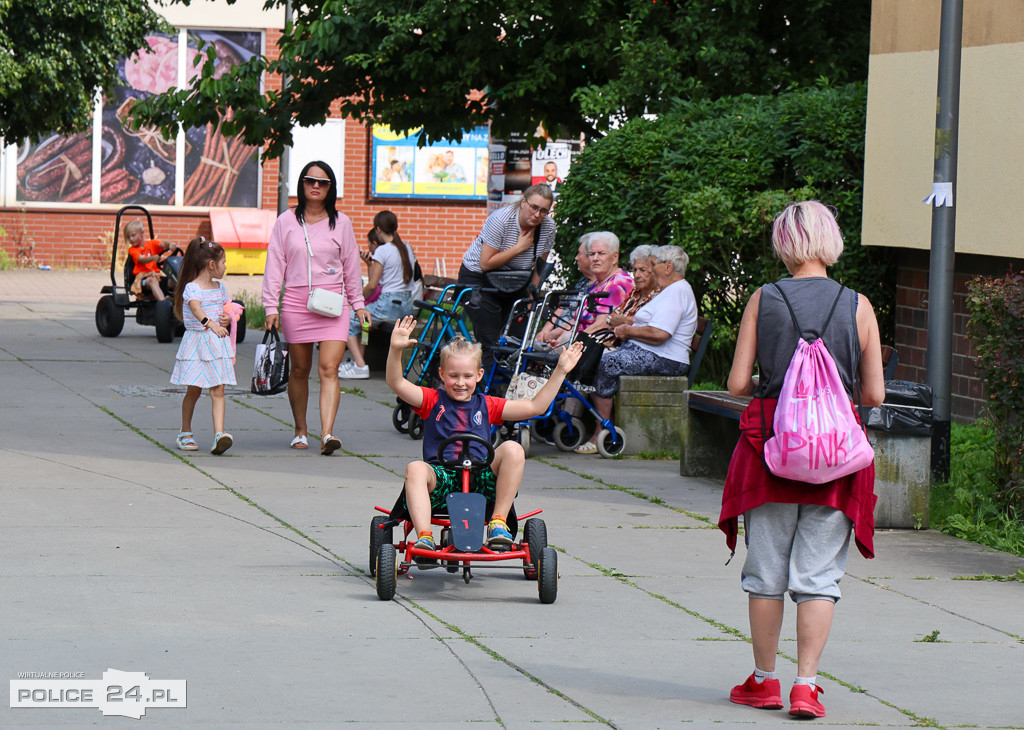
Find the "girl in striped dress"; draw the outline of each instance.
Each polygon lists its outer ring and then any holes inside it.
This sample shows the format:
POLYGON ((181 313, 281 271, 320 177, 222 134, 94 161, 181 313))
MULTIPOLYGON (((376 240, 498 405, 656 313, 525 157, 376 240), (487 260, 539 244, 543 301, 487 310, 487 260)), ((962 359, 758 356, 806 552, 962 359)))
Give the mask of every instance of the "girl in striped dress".
POLYGON ((226 274, 225 253, 220 244, 197 237, 190 242, 181 264, 178 284, 175 291, 174 312, 185 325, 185 332, 180 343, 170 383, 188 386, 182 404, 182 426, 176 440, 178 448, 184 451, 198 451, 198 445, 191 431, 191 420, 203 387, 209 389, 215 434, 211 454, 223 454, 233 443, 232 436, 224 431, 225 407, 224 384, 236 385, 231 344, 228 339, 230 318, 224 311, 225 304, 230 301, 224 284, 218 280, 226 274))

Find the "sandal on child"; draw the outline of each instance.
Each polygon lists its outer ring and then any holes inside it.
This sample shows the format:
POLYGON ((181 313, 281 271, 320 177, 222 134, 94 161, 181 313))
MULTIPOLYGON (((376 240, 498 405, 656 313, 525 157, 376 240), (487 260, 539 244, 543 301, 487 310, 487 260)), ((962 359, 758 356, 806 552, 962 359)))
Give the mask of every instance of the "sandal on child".
POLYGON ((298 435, 293 438, 290 443, 290 448, 295 449, 301 450, 308 449, 308 442, 307 435, 303 434, 302 435, 298 435))
POLYGON ((326 456, 331 454, 342 446, 339 438, 330 434, 328 434, 323 437, 321 448, 321 454, 326 456))
POLYGON ((198 444, 193 436, 192 432, 180 432, 176 439, 176 444, 178 449, 184 451, 198 451, 198 444))
POLYGON ((586 455, 598 453, 598 449, 596 443, 588 441, 574 449, 574 452, 578 454, 582 454, 586 455))
POLYGON ((233 438, 229 433, 223 432, 218 432, 215 436, 214 446, 211 449, 211 454, 216 455, 220 455, 229 449, 233 443, 233 438))

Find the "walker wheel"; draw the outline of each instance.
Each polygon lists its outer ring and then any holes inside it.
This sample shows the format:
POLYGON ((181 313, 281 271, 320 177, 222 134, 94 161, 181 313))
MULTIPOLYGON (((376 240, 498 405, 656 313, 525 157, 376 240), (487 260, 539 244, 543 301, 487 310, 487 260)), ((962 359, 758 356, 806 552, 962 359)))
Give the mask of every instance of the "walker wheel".
POLYGON ((583 422, 579 418, 573 417, 571 420, 571 425, 563 421, 559 421, 555 427, 553 434, 553 439, 557 447, 561 450, 569 453, 582 444, 586 436, 585 430, 583 422))
POLYGON ((613 441, 612 431, 606 428, 600 430, 597 436, 596 442, 598 451, 601 456, 605 458, 611 458, 622 453, 625 446, 625 438, 623 430, 616 426, 615 429, 615 440, 613 441))
POLYGON ((399 433, 408 433, 409 427, 409 422, 411 414, 411 408, 408 404, 400 403, 394 408, 392 416, 392 424, 399 433))
POLYGON ((414 440, 420 440, 423 438, 424 426, 424 422, 422 418, 413 412, 410 417, 408 423, 408 435, 414 440))

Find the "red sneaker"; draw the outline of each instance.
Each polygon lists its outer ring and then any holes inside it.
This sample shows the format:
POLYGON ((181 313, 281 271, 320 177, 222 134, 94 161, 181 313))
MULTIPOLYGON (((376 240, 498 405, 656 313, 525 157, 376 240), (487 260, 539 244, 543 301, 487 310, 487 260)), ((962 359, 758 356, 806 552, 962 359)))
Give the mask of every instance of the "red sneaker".
POLYGON ((763 683, 757 683, 752 673, 743 684, 733 687, 730 693, 730 700, 735 703, 741 704, 763 709, 781 709, 783 705, 781 698, 781 687, 778 679, 765 679, 763 683))
POLYGON ((824 717, 826 713, 823 704, 818 701, 818 697, 823 691, 820 687, 808 685, 794 685, 790 694, 791 707, 788 715, 799 717, 824 717))

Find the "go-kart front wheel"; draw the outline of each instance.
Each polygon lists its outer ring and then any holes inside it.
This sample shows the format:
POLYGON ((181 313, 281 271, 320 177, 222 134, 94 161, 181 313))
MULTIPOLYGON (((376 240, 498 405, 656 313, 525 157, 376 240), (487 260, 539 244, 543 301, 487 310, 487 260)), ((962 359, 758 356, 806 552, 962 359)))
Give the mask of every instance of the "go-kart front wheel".
POLYGON ((376 575, 376 591, 380 600, 385 601, 392 600, 396 592, 397 584, 397 566, 396 551, 394 545, 389 542, 381 546, 377 554, 376 575))
POLYGON ((523 542, 528 548, 531 562, 524 564, 524 577, 529 580, 537 580, 538 576, 537 566, 541 554, 548 545, 546 525, 542 518, 530 518, 525 522, 523 533, 523 542))
POLYGON ((370 528, 369 547, 369 568, 371 577, 376 575, 376 563, 380 548, 383 544, 392 542, 393 536, 393 528, 380 529, 381 525, 388 521, 388 517, 380 515, 372 517, 370 528))
POLYGON ((125 320, 125 310, 116 304, 112 295, 105 295, 98 301, 95 313, 95 321, 98 332, 105 337, 116 337, 121 333, 125 320))
POLYGON ((546 547, 541 553, 538 568, 538 589, 540 602, 544 604, 551 604, 556 600, 558 584, 557 553, 554 548, 546 547))
POLYGON ((571 425, 563 421, 559 421, 555 427, 553 434, 553 439, 557 448, 565 452, 570 452, 582 444, 586 436, 585 430, 583 422, 579 418, 573 417, 571 420, 571 425))

